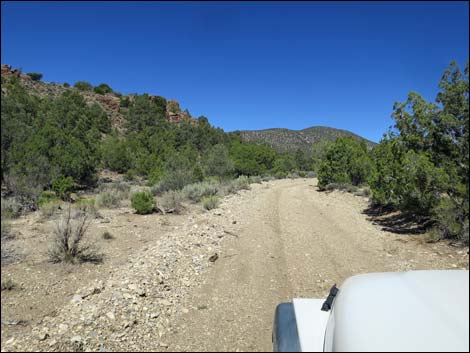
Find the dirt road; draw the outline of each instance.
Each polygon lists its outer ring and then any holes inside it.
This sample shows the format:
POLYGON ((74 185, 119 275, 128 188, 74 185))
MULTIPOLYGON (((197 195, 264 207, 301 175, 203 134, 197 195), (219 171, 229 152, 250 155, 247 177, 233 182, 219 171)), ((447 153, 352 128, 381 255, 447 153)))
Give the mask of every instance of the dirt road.
MULTIPOLYGON (((61 277, 60 266, 45 265, 44 251, 34 252, 22 262, 2 268, 2 273, 15 279, 26 278, 18 291, 2 294, 2 319, 24 319, 25 310, 41 300, 50 302, 33 317, 27 317, 27 326, 2 326, 2 351, 34 350, 147 351, 268 351, 272 349, 271 334, 274 310, 277 304, 295 297, 325 297, 333 283, 340 285, 350 275, 370 272, 468 268, 468 248, 453 247, 444 242, 433 244, 424 243, 422 235, 411 235, 413 229, 402 219, 395 217, 393 222, 374 221, 364 212, 369 204, 366 198, 336 191, 328 193, 318 191, 315 179, 279 180, 252 185, 251 190, 226 197, 218 209, 207 212, 192 204, 183 215, 134 215, 130 209, 106 210, 107 224, 98 219, 89 233, 99 235, 105 229, 111 229, 116 239, 109 243, 101 243, 108 260, 98 267, 81 266, 70 269, 75 277, 83 279, 79 285, 68 277, 61 277), (58 300, 53 300, 55 281, 65 288, 58 300), (32 269, 42 272, 37 276, 25 277, 32 269), (40 277, 43 272, 52 275, 40 277), (394 226, 401 227, 392 233, 394 226)), ((16 226, 23 234, 16 241, 23 245, 48 243, 50 222, 41 225, 46 231, 39 233, 34 218, 17 220, 16 226)))
POLYGON ((313 181, 279 181, 275 186, 244 205, 245 222, 238 230, 239 237, 225 244, 226 253, 209 274, 205 285, 185 300, 188 307, 195 304, 208 309, 192 311, 180 319, 175 333, 165 339, 173 350, 190 350, 219 351, 242 350, 268 351, 272 349, 271 333, 274 308, 280 302, 289 301, 294 297, 325 297, 333 283, 341 284, 348 276, 366 272, 399 271, 413 269, 452 268, 449 262, 442 261, 431 255, 432 251, 414 241, 408 244, 408 239, 384 231, 371 223, 361 211, 366 208, 366 200, 352 195, 336 192, 329 194, 318 192, 313 181))

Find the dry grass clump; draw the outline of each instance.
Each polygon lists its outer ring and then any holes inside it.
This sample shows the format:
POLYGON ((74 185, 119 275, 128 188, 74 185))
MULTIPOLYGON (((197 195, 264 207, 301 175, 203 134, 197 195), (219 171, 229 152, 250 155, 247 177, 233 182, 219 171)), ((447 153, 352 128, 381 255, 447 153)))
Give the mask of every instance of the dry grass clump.
POLYGON ((213 195, 214 196, 207 196, 202 199, 202 204, 204 209, 209 210, 213 209, 218 207, 219 203, 219 199, 217 196, 213 195))
POLYGON ((1 211, 2 217, 11 218, 16 218, 20 216, 22 211, 22 204, 17 199, 13 197, 14 198, 1 198, 1 211))
POLYGON ((105 231, 102 235, 102 238, 106 240, 111 240, 115 238, 109 231, 105 231))
POLYGON ((109 189, 111 190, 101 192, 101 193, 97 195, 96 200, 96 206, 100 208, 102 207, 107 208, 117 208, 121 207, 122 203, 122 201, 128 198, 130 193, 116 190, 109 189))
POLYGON ((54 263, 60 263, 62 262, 75 264, 84 262, 99 263, 103 262, 103 255, 99 253, 90 245, 83 244, 84 239, 90 224, 89 215, 86 213, 77 219, 73 219, 70 206, 62 215, 61 219, 56 224, 53 242, 48 252, 50 261, 54 263))
POLYGON ((159 206, 162 207, 165 212, 170 213, 180 214, 183 212, 184 208, 183 204, 182 204, 184 200, 184 196, 183 192, 179 191, 168 191, 163 193, 159 200, 159 206))
POLYGON ((189 199, 194 202, 198 202, 204 197, 209 196, 216 195, 218 191, 218 185, 214 183, 208 182, 202 182, 186 185, 182 190, 184 195, 189 199))
POLYGON ((61 210, 65 202, 57 200, 41 204, 39 208, 41 218, 45 219, 49 219, 56 215, 57 214, 59 210, 61 210))
POLYGON ((8 291, 13 290, 17 286, 15 282, 10 278, 4 281, 1 281, 1 291, 8 290, 8 291))

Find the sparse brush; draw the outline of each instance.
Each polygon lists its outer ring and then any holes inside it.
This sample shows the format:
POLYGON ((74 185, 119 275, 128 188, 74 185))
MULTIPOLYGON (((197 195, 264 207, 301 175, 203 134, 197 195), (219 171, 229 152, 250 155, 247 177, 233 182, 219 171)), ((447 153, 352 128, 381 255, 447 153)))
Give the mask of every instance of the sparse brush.
POLYGON ((181 214, 184 208, 182 204, 183 200, 184 200, 184 196, 183 192, 179 191, 166 191, 159 199, 160 206, 165 210, 163 211, 170 213, 181 214))
POLYGON ((10 218, 16 218, 20 216, 22 211, 22 204, 15 198, 1 198, 1 213, 3 217, 10 218))
POLYGON ((251 188, 250 185, 250 178, 246 176, 240 176, 239 178, 221 183, 218 187, 218 192, 217 194, 222 197, 226 195, 232 194, 236 194, 239 190, 248 190, 251 188))
POLYGON ((16 250, 4 242, 3 243, 3 239, 2 238, 1 251, 1 264, 7 264, 12 263, 19 259, 20 257, 16 250))
POLYGON ((202 199, 202 204, 204 209, 209 210, 213 209, 218 207, 219 201, 218 197, 213 195, 214 196, 207 196, 202 199))
POLYGON ((224 182, 219 185, 217 194, 221 197, 223 197, 230 194, 234 194, 236 193, 238 189, 234 182, 232 181, 228 181, 230 182, 224 182))
POLYGON ((51 202, 56 201, 59 199, 54 191, 44 191, 39 194, 39 195, 37 203, 40 209, 44 204, 51 202))
POLYGON ((299 176, 296 172, 292 172, 288 174, 287 177, 291 179, 295 179, 299 178, 299 176))
POLYGON ((308 171, 307 174, 307 178, 313 178, 317 177, 317 173, 313 171, 308 171))
POLYGON ((128 192, 124 192, 110 189, 111 190, 101 192, 96 198, 96 204, 98 207, 111 208, 117 208, 121 206, 121 202, 128 197, 128 192))
POLYGON ((102 238, 106 240, 110 240, 114 239, 114 237, 110 232, 106 231, 102 234, 102 238))
POLYGON ((358 189, 355 193, 354 191, 354 195, 364 197, 369 197, 371 196, 371 192, 369 187, 365 187, 358 189))
POLYGON ((128 181, 120 181, 122 182, 113 183, 113 184, 112 188, 119 191, 123 193, 129 193, 133 184, 132 182, 128 181))
POLYGON ((250 188, 250 184, 249 177, 242 175, 235 179, 234 181, 236 186, 238 190, 249 190, 250 188))
POLYGON ((431 243, 435 243, 443 239, 444 237, 442 231, 437 227, 433 227, 426 233, 425 238, 426 242, 431 243))
POLYGON ((163 181, 158 181, 151 187, 150 192, 155 196, 161 195, 162 193, 168 190, 168 188, 165 182, 163 181))
POLYGON ((203 197, 207 196, 216 195, 218 191, 218 187, 217 184, 208 182, 200 182, 202 183, 197 183, 186 185, 183 189, 183 194, 189 199, 194 202, 199 202, 203 197))
POLYGON ((349 184, 343 183, 330 183, 325 186, 325 190, 330 190, 328 191, 337 190, 342 191, 347 190, 350 186, 349 184))
POLYGON ((346 191, 350 193, 354 193, 358 191, 358 187, 353 185, 347 185, 346 190, 346 191))
POLYGON ((99 192, 110 191, 118 191, 124 193, 129 193, 132 185, 133 184, 128 181, 121 181, 117 182, 103 183, 99 185, 98 190, 99 192))
POLYGON ((7 290, 9 291, 14 289, 15 287, 16 289, 16 284, 13 280, 9 278, 10 279, 4 280, 6 281, 1 281, 1 289, 2 291, 7 290))
POLYGON ((89 199, 81 199, 77 202, 75 203, 74 207, 76 211, 77 211, 75 215, 87 213, 86 214, 90 215, 90 217, 95 218, 100 218, 101 216, 98 211, 96 204, 95 199, 91 198, 89 199))
POLYGON ((262 177, 262 181, 268 182, 273 180, 275 179, 274 177, 270 175, 267 175, 262 177))
POLYGON ((14 236, 11 230, 11 227, 8 221, 3 219, 3 215, 2 213, 1 226, 1 240, 9 240, 14 238, 14 236))
POLYGON ((40 211, 41 217, 45 219, 48 219, 54 216, 59 209, 61 209, 63 202, 57 200, 42 204, 39 209, 40 211))
POLYGON ((99 253, 89 245, 82 244, 83 240, 90 225, 90 221, 87 214, 76 220, 72 220, 72 212, 70 206, 63 214, 61 219, 56 224, 53 242, 48 252, 49 258, 51 262, 56 263, 64 262, 73 264, 85 262, 100 263, 103 261, 103 255, 99 253))
POLYGON ((278 179, 284 179, 286 178, 288 174, 285 172, 279 171, 275 173, 275 178, 278 179))
POLYGON ((249 183, 259 183, 259 185, 262 181, 262 180, 261 176, 255 175, 257 176, 250 176, 249 179, 249 183))

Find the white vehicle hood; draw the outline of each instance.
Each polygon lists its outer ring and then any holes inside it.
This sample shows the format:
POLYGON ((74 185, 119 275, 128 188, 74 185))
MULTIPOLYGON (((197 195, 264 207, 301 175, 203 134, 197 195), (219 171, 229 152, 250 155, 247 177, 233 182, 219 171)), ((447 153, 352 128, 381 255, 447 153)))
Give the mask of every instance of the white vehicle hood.
POLYGON ((327 326, 324 349, 326 351, 469 351, 469 271, 454 271, 418 271, 403 273, 378 273, 354 276, 344 282, 334 302, 327 326))

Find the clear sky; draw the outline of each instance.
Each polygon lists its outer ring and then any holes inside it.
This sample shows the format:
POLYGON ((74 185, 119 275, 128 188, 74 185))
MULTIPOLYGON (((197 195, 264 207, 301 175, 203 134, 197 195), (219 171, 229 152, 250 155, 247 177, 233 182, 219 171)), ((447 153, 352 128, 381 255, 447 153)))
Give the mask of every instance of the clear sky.
POLYGON ((469 45, 469 7, 467 2, 158 2, 2 2, 1 27, 1 62, 22 68, 24 72, 41 72, 45 81, 73 83, 81 79, 95 85, 105 82, 115 90, 124 93, 149 93, 175 99, 194 116, 206 115, 211 123, 227 131, 276 127, 299 129, 319 125, 347 129, 376 142, 393 122, 390 117, 394 101, 405 101, 408 91, 417 91, 427 99, 434 99, 441 74, 451 61, 456 60, 462 68, 468 59, 469 45))

